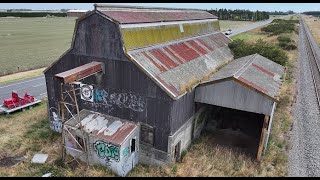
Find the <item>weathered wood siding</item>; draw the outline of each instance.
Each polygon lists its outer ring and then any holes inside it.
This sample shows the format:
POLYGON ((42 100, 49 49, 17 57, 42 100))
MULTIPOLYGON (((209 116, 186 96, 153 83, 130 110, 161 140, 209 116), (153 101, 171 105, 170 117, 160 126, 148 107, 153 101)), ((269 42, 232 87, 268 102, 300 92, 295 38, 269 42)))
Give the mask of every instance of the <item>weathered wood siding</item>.
POLYGON ((269 98, 255 91, 245 87, 242 85, 232 80, 227 80, 229 81, 224 81, 217 83, 207 85, 203 85, 196 88, 195 97, 195 101, 197 102, 215 105, 229 108, 241 110, 261 114, 270 115, 272 110, 273 101, 269 98))
POLYGON ((173 102, 171 110, 171 122, 170 128, 171 135, 173 134, 194 115, 195 111, 195 104, 194 99, 195 95, 195 91, 193 90, 185 95, 179 99, 173 102))
POLYGON ((124 54, 122 48, 121 37, 120 32, 116 24, 109 21, 98 14, 94 14, 78 22, 78 26, 76 32, 74 42, 73 52, 72 53, 81 55, 97 57, 112 59, 120 60, 124 60, 124 54))

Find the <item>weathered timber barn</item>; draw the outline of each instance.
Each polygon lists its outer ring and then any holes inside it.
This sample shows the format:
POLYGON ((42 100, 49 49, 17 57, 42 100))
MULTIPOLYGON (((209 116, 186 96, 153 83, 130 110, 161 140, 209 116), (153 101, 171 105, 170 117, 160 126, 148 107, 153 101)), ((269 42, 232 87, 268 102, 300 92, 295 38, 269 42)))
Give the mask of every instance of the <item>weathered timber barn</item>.
MULTIPOLYGON (((205 104, 237 109, 272 116, 276 100, 262 93, 278 91, 278 85, 274 90, 269 90, 269 86, 262 91, 247 76, 247 72, 258 73, 254 77, 258 76, 262 73, 252 67, 258 67, 265 73, 263 63, 270 63, 270 61, 258 55, 254 55, 241 59, 234 60, 227 43, 232 41, 221 32, 217 17, 209 13, 200 10, 114 6, 105 7, 100 9, 96 6, 94 10, 79 18, 76 22, 71 48, 45 70, 48 98, 48 105, 50 121, 50 127, 55 131, 65 133, 64 144, 69 143, 67 153, 75 157, 76 146, 82 148, 84 153, 78 153, 77 157, 87 162, 98 162, 87 160, 100 158, 105 159, 108 165, 119 175, 125 175, 137 162, 160 165, 169 163, 180 158, 181 152, 189 146, 192 140, 201 129, 195 123, 200 106, 205 104), (243 108, 250 102, 250 97, 240 97, 235 104, 223 104, 223 100, 230 100, 221 89, 229 87, 229 91, 241 96, 237 91, 245 90, 244 96, 249 94, 256 96, 256 107, 243 108), (126 151, 125 158, 138 155, 138 158, 131 158, 130 163, 123 163, 121 149, 126 149, 125 144, 135 151, 126 151), (133 123, 132 127, 137 126, 139 130, 137 135, 135 128, 129 131, 123 126, 128 122, 133 123), (94 148, 98 137, 106 144, 102 149, 94 148), (236 65, 225 66, 229 71, 224 74, 220 68, 231 61, 236 65), (121 141, 116 141, 109 136, 119 137, 121 141), (230 83, 225 85, 223 79, 229 79, 230 83), (83 133, 78 132, 79 127, 84 129, 83 133), (221 88, 214 86, 221 82, 221 88), (237 81, 231 83, 232 77, 237 81), (67 133, 74 138, 66 137, 67 133), (214 96, 226 97, 220 99, 214 96), (252 62, 252 58, 259 59, 252 62), (99 136, 102 132, 106 136, 99 136), (71 85, 69 89, 64 86, 71 85), (72 122, 77 119, 77 123, 72 122), (113 163, 118 164, 113 167, 113 163)), ((275 78, 282 75, 283 71, 272 63, 276 67, 275 71, 270 66, 275 78)), ((278 84, 280 79, 275 79, 278 84)))

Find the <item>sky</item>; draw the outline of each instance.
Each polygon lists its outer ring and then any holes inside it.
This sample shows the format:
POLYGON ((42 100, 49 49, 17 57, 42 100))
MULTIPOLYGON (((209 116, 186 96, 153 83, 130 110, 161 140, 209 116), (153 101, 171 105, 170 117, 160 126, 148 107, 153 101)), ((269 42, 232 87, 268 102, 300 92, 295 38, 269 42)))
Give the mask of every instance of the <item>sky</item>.
MULTIPOLYGON (((131 5, 138 6, 161 7, 185 8, 206 9, 214 9, 218 8, 235 9, 244 9, 266 11, 285 11, 292 10, 299 13, 305 11, 320 11, 320 3, 107 3, 114 5, 131 5)), ((50 10, 71 9, 76 9, 91 10, 94 8, 93 5, 95 3, 0 3, 0 9, 22 9, 45 10, 50 10)))

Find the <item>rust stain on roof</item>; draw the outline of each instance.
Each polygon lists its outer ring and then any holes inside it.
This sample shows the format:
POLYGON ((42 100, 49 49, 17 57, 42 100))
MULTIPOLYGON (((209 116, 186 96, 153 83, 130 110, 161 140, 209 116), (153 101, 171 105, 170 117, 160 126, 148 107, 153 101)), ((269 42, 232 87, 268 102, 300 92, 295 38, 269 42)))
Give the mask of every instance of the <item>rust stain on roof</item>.
POLYGON ((200 81, 209 73, 227 61, 231 60, 233 57, 227 44, 232 41, 220 32, 212 33, 172 42, 160 44, 154 46, 132 50, 127 52, 132 59, 142 66, 145 71, 150 74, 168 91, 176 98, 186 92, 181 89, 181 84, 190 82, 190 78, 194 78, 200 81))
POLYGON ((235 78, 262 93, 272 98, 277 100, 277 99, 282 81, 281 82, 281 77, 284 73, 284 67, 258 54, 251 55, 236 59, 212 75, 207 81, 201 83, 203 84, 213 82, 232 77, 235 78))
POLYGON ((76 124, 73 126, 79 129, 81 127, 85 132, 90 134, 98 138, 102 139, 115 145, 116 145, 120 146, 133 131, 134 129, 138 127, 138 125, 132 122, 128 121, 115 117, 83 109, 80 113, 80 117, 83 117, 78 124, 74 123, 66 123, 69 124, 76 124))

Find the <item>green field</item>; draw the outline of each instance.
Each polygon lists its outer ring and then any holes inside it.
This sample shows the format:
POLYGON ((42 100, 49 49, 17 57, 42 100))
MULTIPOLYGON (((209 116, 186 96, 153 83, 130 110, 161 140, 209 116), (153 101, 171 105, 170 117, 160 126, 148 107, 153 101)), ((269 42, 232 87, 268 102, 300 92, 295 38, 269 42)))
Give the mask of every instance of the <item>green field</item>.
MULTIPOLYGON (((1 76, 27 70, 35 69, 47 66, 55 60, 61 55, 70 47, 76 18, 56 17, 54 18, 0 18, 0 51, 1 55, 0 60, 0 76, 1 76)), ((253 23, 250 21, 232 21, 220 20, 220 24, 221 32, 229 28, 233 29, 253 23)))
POLYGON ((26 70, 38 68, 47 66, 62 54, 70 47, 75 23, 75 18, 56 17, 54 18, 0 18, 0 65, 0 76, 26 70))

